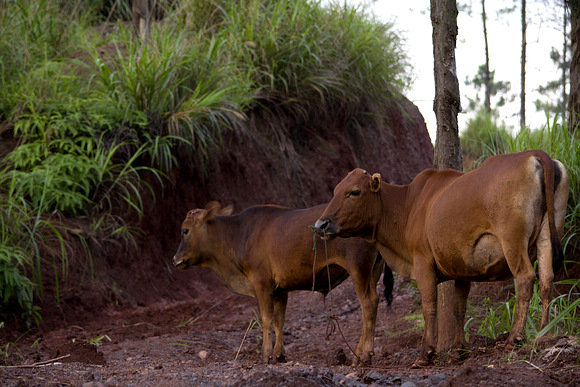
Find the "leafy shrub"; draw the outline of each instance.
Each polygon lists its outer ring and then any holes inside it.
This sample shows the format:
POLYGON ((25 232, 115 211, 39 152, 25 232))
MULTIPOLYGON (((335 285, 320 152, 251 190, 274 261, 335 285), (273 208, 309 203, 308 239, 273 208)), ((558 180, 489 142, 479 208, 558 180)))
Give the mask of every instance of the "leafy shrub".
POLYGON ((486 158, 492 155, 497 154, 506 153, 507 143, 510 137, 504 126, 499 126, 496 119, 491 113, 487 113, 483 108, 477 112, 476 116, 468 121, 466 129, 462 132, 460 137, 462 150, 469 157, 475 159, 476 165, 481 162, 486 158))

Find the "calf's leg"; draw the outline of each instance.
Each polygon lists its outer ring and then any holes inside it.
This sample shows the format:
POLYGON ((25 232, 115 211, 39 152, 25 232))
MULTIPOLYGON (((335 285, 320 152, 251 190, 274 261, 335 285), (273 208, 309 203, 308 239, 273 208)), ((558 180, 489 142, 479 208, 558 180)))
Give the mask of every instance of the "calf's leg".
POLYGON ((266 283, 254 281, 252 280, 258 303, 261 319, 263 335, 262 356, 263 362, 267 364, 275 363, 276 359, 273 357, 272 336, 272 326, 274 311, 274 303, 272 290, 272 286, 266 283))
POLYGON ((283 342, 283 330, 285 319, 285 315, 287 304, 288 297, 288 293, 284 292, 285 293, 276 294, 274 297, 274 322, 275 342, 273 356, 274 354, 274 360, 278 362, 285 362, 285 350, 283 342))

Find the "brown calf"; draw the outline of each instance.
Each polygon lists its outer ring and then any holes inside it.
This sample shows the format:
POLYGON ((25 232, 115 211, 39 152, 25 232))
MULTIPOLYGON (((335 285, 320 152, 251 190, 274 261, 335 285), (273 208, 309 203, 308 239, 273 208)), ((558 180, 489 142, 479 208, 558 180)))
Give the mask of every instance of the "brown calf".
MULTIPOLYGON (((263 362, 284 361, 285 352, 282 338, 288 292, 295 290, 312 290, 314 274, 314 289, 325 294, 330 291, 324 242, 319 241, 317 259, 314 263, 313 232, 309 228, 322 213, 326 205, 298 210, 269 205, 251 207, 239 214, 230 216, 231 210, 220 210, 219 204, 212 202, 207 208, 189 211, 182 227, 181 243, 172 261, 175 266, 182 269, 195 265, 209 268, 217 274, 226 287, 237 293, 257 298, 263 327, 263 362), (273 349, 271 335, 272 323, 275 331, 275 345, 273 349)), ((361 303, 363 324, 362 333, 356 352, 362 362, 370 362, 374 346, 374 334, 378 302, 376 286, 383 268, 383 261, 374 246, 358 238, 346 240, 341 239, 327 243, 328 266, 332 288, 336 287, 350 275, 357 295, 361 303)))

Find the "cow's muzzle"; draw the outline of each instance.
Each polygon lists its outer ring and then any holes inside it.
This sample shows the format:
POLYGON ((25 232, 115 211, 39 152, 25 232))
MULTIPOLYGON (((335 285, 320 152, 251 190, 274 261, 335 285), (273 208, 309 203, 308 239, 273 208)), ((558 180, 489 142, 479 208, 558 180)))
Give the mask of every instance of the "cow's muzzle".
POLYGON ((172 262, 174 267, 181 269, 187 269, 189 266, 186 261, 185 261, 181 259, 177 259, 176 255, 175 257, 174 255, 172 262))
POLYGON ((336 231, 333 223, 331 222, 327 219, 321 219, 317 220, 314 227, 315 227, 315 232, 323 239, 332 239, 336 237, 336 231))

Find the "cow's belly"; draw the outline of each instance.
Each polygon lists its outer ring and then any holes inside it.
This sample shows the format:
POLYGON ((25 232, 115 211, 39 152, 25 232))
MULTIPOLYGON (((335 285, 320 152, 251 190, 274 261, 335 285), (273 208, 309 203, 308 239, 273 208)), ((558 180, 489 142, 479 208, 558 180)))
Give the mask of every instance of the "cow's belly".
POLYGON ((456 246, 455 252, 449 252, 448 255, 454 257, 451 259, 440 259, 443 257, 438 257, 438 267, 445 277, 473 281, 492 281, 503 280, 509 278, 511 274, 500 243, 497 237, 492 234, 486 233, 479 237, 472 247, 466 246, 462 247, 456 246))

